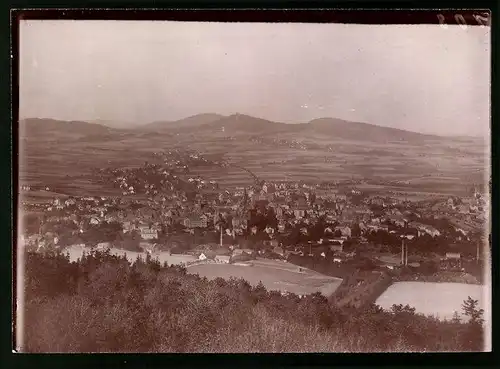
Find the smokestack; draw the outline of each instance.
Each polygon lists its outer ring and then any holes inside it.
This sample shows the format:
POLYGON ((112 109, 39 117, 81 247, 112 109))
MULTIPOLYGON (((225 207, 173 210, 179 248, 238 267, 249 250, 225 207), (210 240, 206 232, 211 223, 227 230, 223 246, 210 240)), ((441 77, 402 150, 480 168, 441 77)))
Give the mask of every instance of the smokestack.
POLYGON ((407 236, 408 226, 408 222, 405 218, 404 223, 404 231, 405 233, 403 237, 403 245, 402 260, 402 264, 407 265, 407 245, 405 245, 405 241, 404 240, 407 236))
POLYGON ((401 254, 401 265, 405 264, 404 263, 404 238, 402 239, 401 254))

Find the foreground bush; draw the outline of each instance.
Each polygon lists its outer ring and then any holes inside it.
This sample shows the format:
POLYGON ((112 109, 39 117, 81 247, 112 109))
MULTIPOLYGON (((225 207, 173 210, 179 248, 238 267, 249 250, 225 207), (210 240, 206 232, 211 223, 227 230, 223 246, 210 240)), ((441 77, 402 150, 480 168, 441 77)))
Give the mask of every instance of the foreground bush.
MULTIPOLYGON (((377 351, 478 351, 482 349, 482 325, 478 316, 473 323, 463 324, 457 321, 443 322, 416 314, 410 307, 394 306, 392 312, 385 312, 373 305, 361 310, 348 307, 341 310, 332 306, 321 294, 313 294, 301 299, 294 295, 283 296, 279 293, 267 291, 262 285, 251 287, 246 281, 233 279, 227 281, 220 278, 211 281, 188 274, 182 267, 166 267, 150 260, 129 264, 125 258, 96 252, 76 263, 71 263, 62 255, 27 254, 25 284, 24 335, 24 351, 29 352, 342 352, 377 351)), ((475 315, 474 304, 469 302, 466 307, 475 315)))

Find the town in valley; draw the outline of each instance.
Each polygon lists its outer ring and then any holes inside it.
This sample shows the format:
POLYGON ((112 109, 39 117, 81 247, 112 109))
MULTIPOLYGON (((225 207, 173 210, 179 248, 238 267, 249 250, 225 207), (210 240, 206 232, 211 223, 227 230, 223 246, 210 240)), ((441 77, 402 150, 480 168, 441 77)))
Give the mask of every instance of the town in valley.
MULTIPOLYGON (((14 124, 17 172, 13 182, 14 218, 13 242, 16 277, 16 351, 21 352, 177 352, 415 352, 488 351, 491 346, 491 227, 489 26, 413 24, 400 24, 227 22, 222 22, 19 19, 19 90, 19 111, 14 124)), ((188 18, 198 13, 183 12, 188 18)))

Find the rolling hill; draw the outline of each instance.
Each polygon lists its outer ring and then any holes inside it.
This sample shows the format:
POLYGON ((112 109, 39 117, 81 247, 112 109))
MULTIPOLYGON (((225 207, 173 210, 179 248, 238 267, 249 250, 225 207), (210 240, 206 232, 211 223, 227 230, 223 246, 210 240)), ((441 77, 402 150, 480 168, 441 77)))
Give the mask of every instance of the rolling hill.
POLYGON ((99 124, 80 121, 65 121, 52 119, 28 118, 19 122, 19 132, 21 137, 28 137, 51 136, 55 138, 66 136, 79 137, 83 136, 102 135, 107 135, 112 133, 116 130, 99 124))
POLYGON ((311 132, 320 133, 327 136, 349 139, 359 140, 386 141, 416 141, 421 142, 426 139, 443 139, 443 137, 425 134, 387 127, 364 123, 348 121, 334 118, 321 118, 310 121, 304 128, 304 133, 311 132))
POLYGON ((296 124, 290 124, 275 122, 242 114, 234 114, 203 125, 199 126, 199 132, 203 132, 203 134, 221 132, 232 135, 237 134, 268 134, 291 131, 296 131, 300 125, 296 124))
MULTIPOLYGON (((422 143, 427 140, 444 139, 442 137, 424 134, 398 129, 386 127, 365 123, 354 122, 333 118, 322 118, 313 120, 307 123, 288 124, 271 121, 242 114, 233 114, 198 126, 195 134, 207 136, 212 135, 220 136, 222 133, 233 136, 242 135, 264 135, 268 137, 271 135, 275 135, 281 139, 312 140, 319 139, 330 141, 340 139, 361 141, 386 142, 392 142, 403 141, 415 143, 422 143)), ((184 127, 176 124, 171 124, 172 129, 176 126, 184 127)))
POLYGON ((133 129, 138 127, 141 126, 141 123, 132 122, 128 121, 119 121, 109 120, 97 119, 99 120, 94 120, 89 123, 92 123, 97 124, 114 129, 133 129))
MULTIPOLYGON (((215 135, 217 137, 224 133, 224 135, 264 135, 268 137, 275 135, 280 138, 285 138, 289 134, 290 138, 301 139, 335 139, 356 140, 380 142, 395 141, 404 141, 422 144, 425 140, 446 139, 448 138, 364 123, 347 121, 334 118, 323 118, 315 119, 307 123, 290 124, 277 122, 242 114, 235 114, 228 116, 212 113, 200 114, 175 121, 158 121, 134 128, 133 133, 140 135, 155 133, 187 133, 199 136, 215 135)), ((21 137, 40 135, 73 136, 78 137, 96 135, 120 135, 126 132, 130 136, 132 132, 125 128, 119 129, 119 123, 108 124, 102 121, 100 123, 80 121, 64 121, 52 119, 31 118, 20 121, 20 131, 21 137)))
POLYGON ((214 122, 224 117, 223 115, 212 113, 205 113, 203 114, 199 114, 175 121, 156 121, 145 125, 141 127, 137 127, 137 130, 154 131, 164 131, 197 127, 214 122))

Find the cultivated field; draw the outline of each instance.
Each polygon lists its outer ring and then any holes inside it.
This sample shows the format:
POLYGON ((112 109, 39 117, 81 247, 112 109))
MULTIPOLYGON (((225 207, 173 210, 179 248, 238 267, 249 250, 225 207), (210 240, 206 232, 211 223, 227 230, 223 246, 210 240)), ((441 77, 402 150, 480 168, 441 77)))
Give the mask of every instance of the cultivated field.
MULTIPOLYGON (((153 153, 180 147, 199 151, 203 155, 222 157, 228 162, 247 168, 263 179, 271 181, 311 181, 359 179, 384 182, 384 191, 419 192, 424 196, 428 193, 457 194, 464 191, 466 185, 484 183, 487 154, 485 140, 473 138, 461 139, 440 137, 420 139, 413 141, 385 141, 345 138, 313 132, 294 131, 293 127, 287 127, 291 132, 273 132, 260 134, 261 143, 254 140, 259 134, 238 134, 230 135, 209 131, 148 132, 120 131, 98 135, 68 136, 65 131, 60 132, 39 130, 36 135, 25 136, 20 147, 20 182, 29 184, 35 182, 60 184, 71 193, 97 190, 88 182, 92 168, 138 166, 147 161, 156 162, 153 153), (276 143, 273 139, 311 143, 309 147, 299 147, 276 143), (406 185, 398 186, 397 181, 404 181, 406 185)), ((216 180, 224 187, 247 185, 253 182, 253 178, 242 169, 213 167, 192 167, 190 175, 200 175, 209 180, 216 180)))
POLYGON ((19 191, 18 193, 20 201, 27 202, 31 202, 40 203, 44 202, 48 203, 53 201, 55 198, 64 199, 68 197, 66 195, 53 192, 49 191, 19 191))
POLYGON ((407 304, 415 308, 418 313, 435 316, 441 319, 451 319, 455 311, 462 315, 462 304, 469 296, 478 301, 481 309, 488 305, 489 297, 489 288, 483 285, 477 285, 457 283, 406 282, 395 282, 377 299, 376 303, 385 309, 389 309, 394 304, 407 304))
POLYGON ((254 286, 262 282, 266 289, 293 293, 301 295, 319 292, 326 296, 330 296, 340 284, 342 280, 337 278, 326 276, 310 270, 299 272, 298 267, 281 261, 264 260, 260 260, 249 261, 247 265, 217 264, 201 264, 188 267, 188 272, 212 279, 219 277, 226 279, 232 277, 245 279, 249 283, 254 286))

